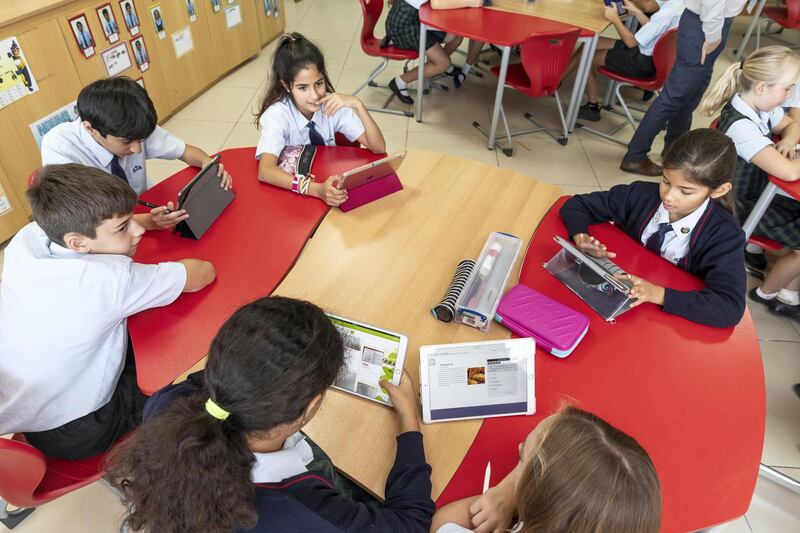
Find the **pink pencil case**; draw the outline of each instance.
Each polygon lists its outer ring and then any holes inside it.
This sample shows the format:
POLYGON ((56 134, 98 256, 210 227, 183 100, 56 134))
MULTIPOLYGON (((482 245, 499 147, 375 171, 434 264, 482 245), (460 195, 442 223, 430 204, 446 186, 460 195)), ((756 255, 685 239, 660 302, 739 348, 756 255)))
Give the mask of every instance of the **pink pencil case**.
POLYGON ((534 338, 539 346, 560 358, 570 355, 588 331, 589 317, 537 291, 519 283, 503 297, 496 311, 495 320, 518 335, 534 338))

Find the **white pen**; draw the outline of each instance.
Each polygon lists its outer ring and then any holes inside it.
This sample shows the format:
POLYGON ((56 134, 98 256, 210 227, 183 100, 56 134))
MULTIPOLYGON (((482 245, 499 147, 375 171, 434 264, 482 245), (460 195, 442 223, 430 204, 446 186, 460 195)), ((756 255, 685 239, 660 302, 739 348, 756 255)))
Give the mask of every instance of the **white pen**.
POLYGON ((491 468, 491 463, 487 461, 487 465, 486 467, 482 493, 486 493, 490 486, 491 468))

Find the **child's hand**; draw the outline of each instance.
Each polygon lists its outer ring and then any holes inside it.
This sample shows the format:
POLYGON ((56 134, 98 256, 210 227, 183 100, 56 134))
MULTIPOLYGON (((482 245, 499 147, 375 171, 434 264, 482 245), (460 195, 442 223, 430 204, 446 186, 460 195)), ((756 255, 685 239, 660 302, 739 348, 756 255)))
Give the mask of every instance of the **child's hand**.
POLYGON ((401 433, 412 431, 419 431, 419 421, 417 411, 417 403, 411 379, 407 372, 404 369, 399 385, 396 386, 389 382, 381 380, 380 384, 388 393, 393 405, 399 416, 400 420, 401 433))
POLYGON ((232 186, 232 178, 224 168, 223 164, 220 162, 218 169, 218 175, 221 179, 220 185, 225 191, 229 190, 232 186))
POLYGON ((788 141, 792 140, 783 139, 775 145, 776 150, 783 156, 790 160, 795 159, 796 155, 795 147, 795 143, 788 141))
POLYGON ((644 303, 650 302, 660 306, 664 304, 664 299, 665 291, 664 287, 653 284, 641 278, 626 273, 623 277, 627 279, 633 283, 633 287, 628 295, 637 299, 629 306, 632 308, 644 303))
POLYGON ((613 4, 609 6, 604 6, 604 17, 612 23, 620 20, 620 18, 616 8, 613 4))
POLYGON ((584 233, 582 233, 573 235, 573 240, 578 248, 582 251, 594 257, 606 257, 610 259, 616 257, 616 253, 608 251, 606 246, 601 243, 596 238, 584 233))
POLYGON ((324 115, 329 117, 334 115, 339 110, 345 107, 348 107, 354 109, 363 104, 361 102, 357 97, 349 95, 344 95, 337 93, 331 93, 317 102, 324 107, 324 115))
POLYGON ((162 206, 151 210, 151 215, 153 223, 158 229, 166 229, 171 228, 189 217, 188 213, 184 210, 174 211, 174 206, 173 202, 168 202, 166 206, 162 206), (170 213, 166 214, 168 210, 170 213))
POLYGON ((517 512, 514 488, 514 477, 521 467, 518 465, 501 483, 488 489, 486 493, 477 498, 469 507, 472 525, 475 531, 481 532, 508 531, 517 512))
POLYGON ((623 0, 623 4, 627 10, 627 11, 633 15, 639 14, 643 14, 642 10, 634 3, 629 0, 623 0))
POLYGON ((325 202, 328 206, 337 207, 347 200, 347 191, 343 189, 342 190, 335 188, 341 178, 339 175, 332 175, 322 183, 316 183, 312 184, 312 194, 325 202))

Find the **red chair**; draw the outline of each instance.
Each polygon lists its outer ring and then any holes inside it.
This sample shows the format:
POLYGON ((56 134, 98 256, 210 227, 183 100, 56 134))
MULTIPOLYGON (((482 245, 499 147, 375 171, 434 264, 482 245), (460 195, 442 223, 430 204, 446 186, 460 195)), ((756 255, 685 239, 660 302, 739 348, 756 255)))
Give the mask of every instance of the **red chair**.
MULTIPOLYGON (((763 14, 783 28, 788 29, 800 29, 800 0, 785 0, 785 7, 767 7, 763 8, 763 14)), ((774 37, 771 34, 769 38, 777 40, 791 48, 799 48, 797 42, 790 43, 774 37)), ((760 44, 761 26, 759 25, 757 29, 757 49, 760 44)))
POLYGON ((673 28, 661 36, 656 43, 653 52, 653 59, 656 71, 655 76, 651 78, 635 78, 614 72, 604 67, 598 67, 597 72, 607 77, 611 80, 616 99, 623 109, 627 122, 620 125, 608 132, 598 131, 581 123, 577 124, 581 129, 626 147, 628 142, 617 139, 614 135, 628 124, 635 130, 637 126, 630 108, 621 94, 621 87, 630 86, 658 94, 663 87, 674 64, 676 57, 677 28, 673 28))
POLYGON ((348 140, 346 136, 340 132, 335 132, 335 140, 336 146, 353 147, 361 147, 357 140, 352 142, 348 140))
POLYGON ((0 522, 10 529, 14 527, 32 512, 34 508, 91 483, 103 476, 102 463, 106 454, 77 461, 71 461, 48 457, 24 441, 24 437, 16 433, 11 439, 0 438, 0 522), (8 511, 9 504, 19 508, 14 511, 8 511))
MULTIPOLYGON (((565 73, 580 32, 579 28, 572 27, 565 30, 532 34, 523 41, 520 48, 521 63, 509 65, 505 85, 531 97, 554 96, 561 121, 562 135, 558 137, 534 119, 530 113, 525 113, 524 117, 536 125, 536 128, 510 133, 505 112, 501 102, 500 108, 507 136, 509 147, 501 149, 505 155, 511 156, 513 152, 512 137, 540 131, 544 131, 562 145, 566 145, 568 141, 568 130, 558 91, 558 87, 565 73)), ((472 125, 488 138, 488 134, 477 122, 472 125)), ((495 67, 490 70, 495 76, 499 75, 499 67, 495 67)))
POLYGON ((39 174, 43 168, 40 164, 40 166, 36 167, 30 174, 27 181, 27 187, 30 188, 34 185, 35 185, 39 174))

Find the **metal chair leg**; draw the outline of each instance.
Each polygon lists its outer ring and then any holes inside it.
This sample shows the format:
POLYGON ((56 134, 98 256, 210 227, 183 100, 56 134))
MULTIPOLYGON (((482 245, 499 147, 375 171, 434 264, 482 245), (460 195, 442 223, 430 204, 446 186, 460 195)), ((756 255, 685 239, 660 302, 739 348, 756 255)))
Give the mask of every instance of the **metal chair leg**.
MULTIPOLYGON (((385 71, 389 64, 389 60, 386 58, 382 58, 381 63, 371 72, 366 81, 361 84, 352 94, 355 95, 368 86, 376 88, 383 88, 388 89, 388 85, 381 85, 374 81, 379 75, 385 71)), ((390 93, 390 95, 384 103, 382 107, 366 106, 369 111, 398 115, 408 117, 413 117, 413 113, 409 111, 396 110, 387 108, 395 97, 395 93, 390 93)))
POLYGON ((624 99, 621 94, 620 90, 625 84, 619 83, 616 88, 616 95, 618 101, 622 107, 626 117, 631 125, 631 126, 635 132, 637 126, 636 122, 631 113, 624 99))
POLYGON ((21 508, 11 511, 8 509, 9 505, 6 501, 0 498, 0 521, 7 529, 13 529, 35 510, 35 508, 21 508))
POLYGON ((760 196, 747 218, 742 227, 743 230, 747 239, 749 239, 761 219, 778 191, 778 187, 770 181, 760 196))

